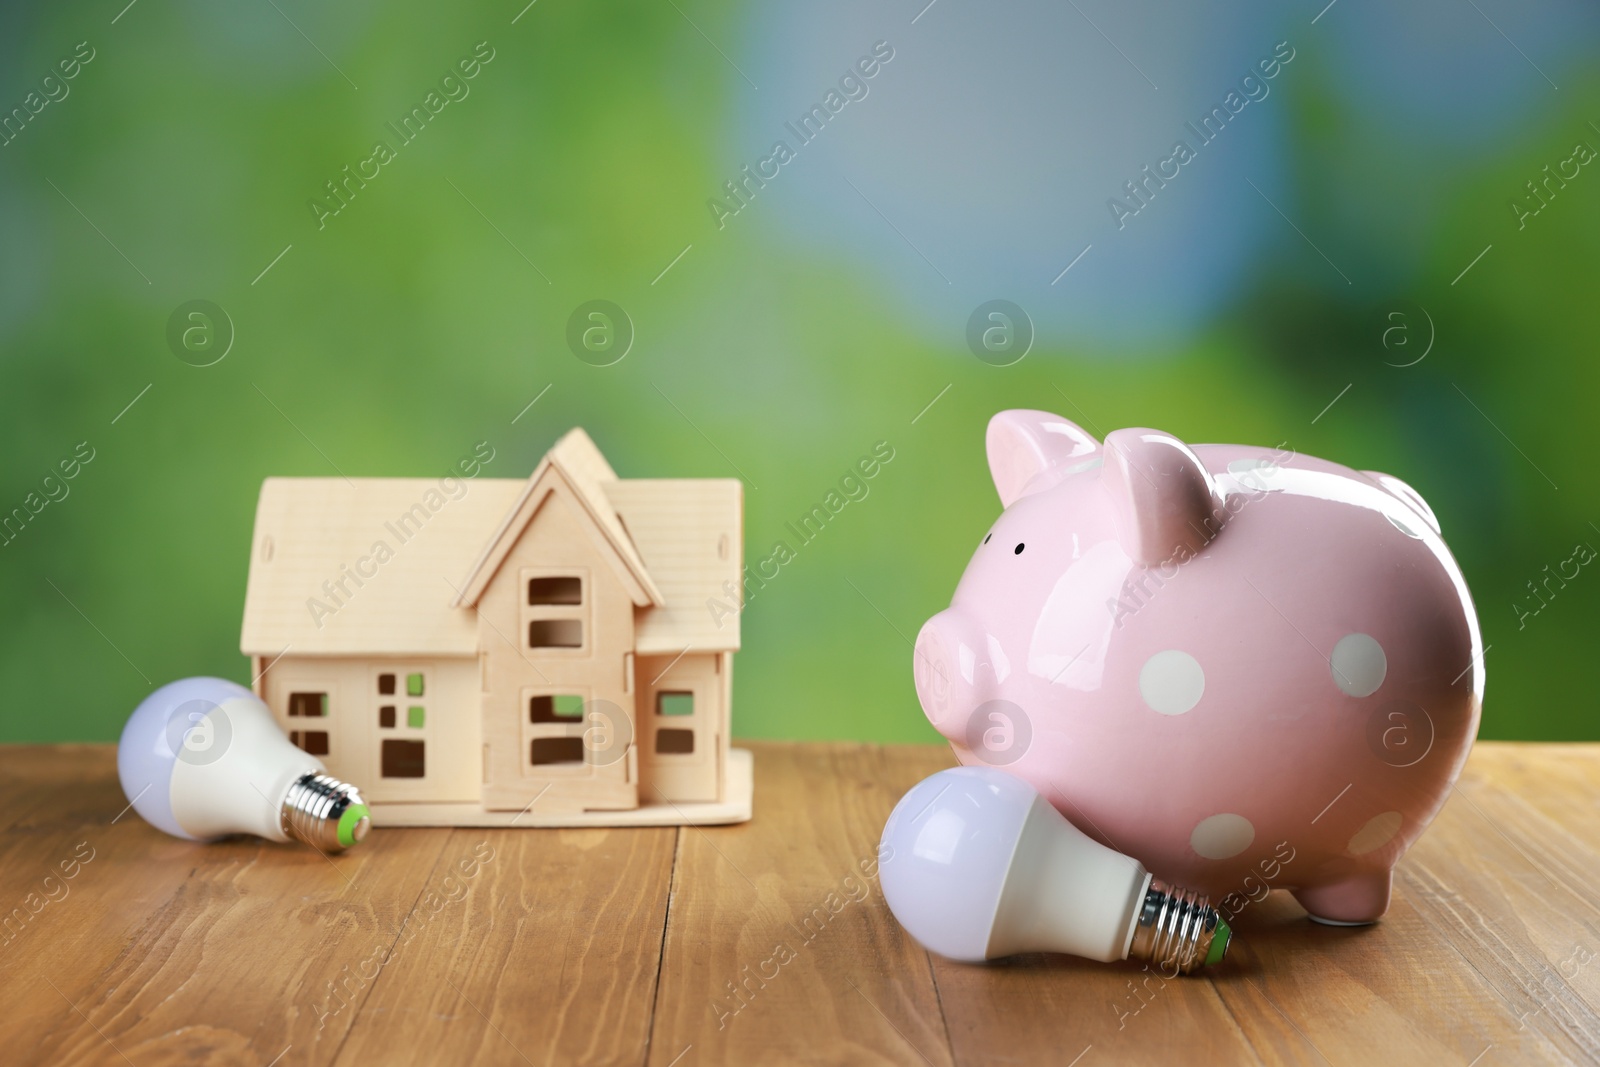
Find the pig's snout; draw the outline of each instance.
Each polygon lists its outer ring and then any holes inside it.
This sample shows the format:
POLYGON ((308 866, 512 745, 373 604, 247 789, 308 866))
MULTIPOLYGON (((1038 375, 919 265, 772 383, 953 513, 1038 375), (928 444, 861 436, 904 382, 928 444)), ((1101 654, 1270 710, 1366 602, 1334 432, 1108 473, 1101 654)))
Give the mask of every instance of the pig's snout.
POLYGON ((917 694, 925 714, 934 727, 947 738, 965 743, 968 718, 978 705, 996 695, 998 681, 978 629, 951 608, 934 615, 924 624, 914 645, 914 677, 917 694))

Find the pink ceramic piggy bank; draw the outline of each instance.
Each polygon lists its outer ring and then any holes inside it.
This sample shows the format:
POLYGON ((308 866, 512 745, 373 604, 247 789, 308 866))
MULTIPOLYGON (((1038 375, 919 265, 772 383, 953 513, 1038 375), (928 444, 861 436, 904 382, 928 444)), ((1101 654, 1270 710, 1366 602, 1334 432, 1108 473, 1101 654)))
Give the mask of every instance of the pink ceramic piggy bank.
POLYGON ((947 608, 923 625, 913 665, 920 704, 962 762, 999 765, 1030 782, 1084 832, 1137 859, 1162 880, 1206 892, 1227 911, 1272 885, 1290 889, 1313 918, 1334 923, 1373 922, 1388 908, 1392 867, 1445 802, 1477 731, 1484 683, 1480 631, 1465 583, 1422 497, 1397 479, 1279 450, 1227 445, 1187 445, 1158 430, 1124 428, 1100 442, 1071 422, 1045 411, 1013 410, 995 416, 986 432, 988 461, 1004 510, 977 550, 947 608))

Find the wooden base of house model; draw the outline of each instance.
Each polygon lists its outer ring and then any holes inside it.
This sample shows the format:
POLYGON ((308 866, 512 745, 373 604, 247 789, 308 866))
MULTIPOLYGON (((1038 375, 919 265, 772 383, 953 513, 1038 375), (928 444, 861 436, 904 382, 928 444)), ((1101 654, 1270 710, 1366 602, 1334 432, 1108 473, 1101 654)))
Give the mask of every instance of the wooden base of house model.
POLYGON ((262 486, 253 538, 241 646, 252 662, 256 690, 294 743, 323 760, 330 774, 361 788, 377 826, 622 826, 732 823, 750 819, 753 778, 750 753, 730 748, 732 660, 739 645, 739 615, 725 607, 742 580, 742 485, 731 479, 619 480, 585 433, 574 429, 552 447, 528 480, 481 477, 495 455, 487 446, 444 479, 268 479, 262 486))
POLYGON ((567 827, 577 826, 620 827, 733 824, 752 818, 753 758, 748 749, 733 748, 728 751, 726 790, 728 800, 707 802, 642 802, 636 809, 586 812, 577 815, 541 814, 537 805, 521 811, 486 811, 476 804, 370 803, 374 826, 383 827, 471 826, 476 827, 567 827))

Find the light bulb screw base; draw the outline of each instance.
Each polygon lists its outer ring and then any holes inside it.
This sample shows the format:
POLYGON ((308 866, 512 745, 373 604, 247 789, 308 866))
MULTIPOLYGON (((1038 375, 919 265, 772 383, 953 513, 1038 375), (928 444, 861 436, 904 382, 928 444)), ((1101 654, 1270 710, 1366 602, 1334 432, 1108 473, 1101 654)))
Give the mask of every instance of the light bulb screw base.
POLYGON ((288 837, 304 842, 326 853, 343 851, 362 841, 371 826, 370 812, 357 788, 326 775, 308 773, 295 780, 289 788, 281 806, 281 828, 288 837))
POLYGON ((1129 958, 1155 962, 1159 968, 1177 973, 1190 973, 1202 967, 1219 962, 1225 955, 1232 936, 1229 926, 1204 895, 1152 878, 1137 914, 1129 958))

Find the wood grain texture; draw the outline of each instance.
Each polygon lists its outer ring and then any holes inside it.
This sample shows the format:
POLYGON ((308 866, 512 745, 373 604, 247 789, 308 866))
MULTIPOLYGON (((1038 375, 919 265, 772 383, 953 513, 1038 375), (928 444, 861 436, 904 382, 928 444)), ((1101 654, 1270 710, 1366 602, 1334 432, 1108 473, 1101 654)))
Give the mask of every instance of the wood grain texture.
MULTIPOLYGON (((721 829, 684 828, 680 841, 649 1064, 653 1065, 838 1063, 949 1064, 951 1059, 926 953, 907 937, 889 914, 875 878, 877 847, 883 823, 900 795, 921 773, 892 789, 888 781, 892 758, 873 745, 762 746, 757 750, 755 816, 749 824, 721 829)), ((944 751, 920 749, 905 754, 927 774, 951 762, 944 751)))
POLYGON ((931 958, 893 922, 874 877, 878 833, 892 805, 915 781, 952 762, 942 747, 756 743, 756 813, 750 824, 707 828, 382 830, 342 857, 240 838, 203 847, 161 836, 124 809, 110 746, 0 747, 0 1055, 5 1064, 641 1064, 886 1063, 890 1064, 1099 1063, 1597 1063, 1600 1052, 1600 745, 1480 744, 1439 819, 1398 867, 1391 913, 1373 928, 1316 927, 1289 896, 1277 893, 1244 909, 1228 961, 1202 976, 1167 981, 1140 966, 1031 955, 980 968, 931 958))
POLYGON ((531 1063, 639 1064, 649 1031, 677 828, 637 829, 454 830, 391 955, 379 945, 371 996, 360 1005, 358 1021, 338 1057, 339 1063, 531 1063))

